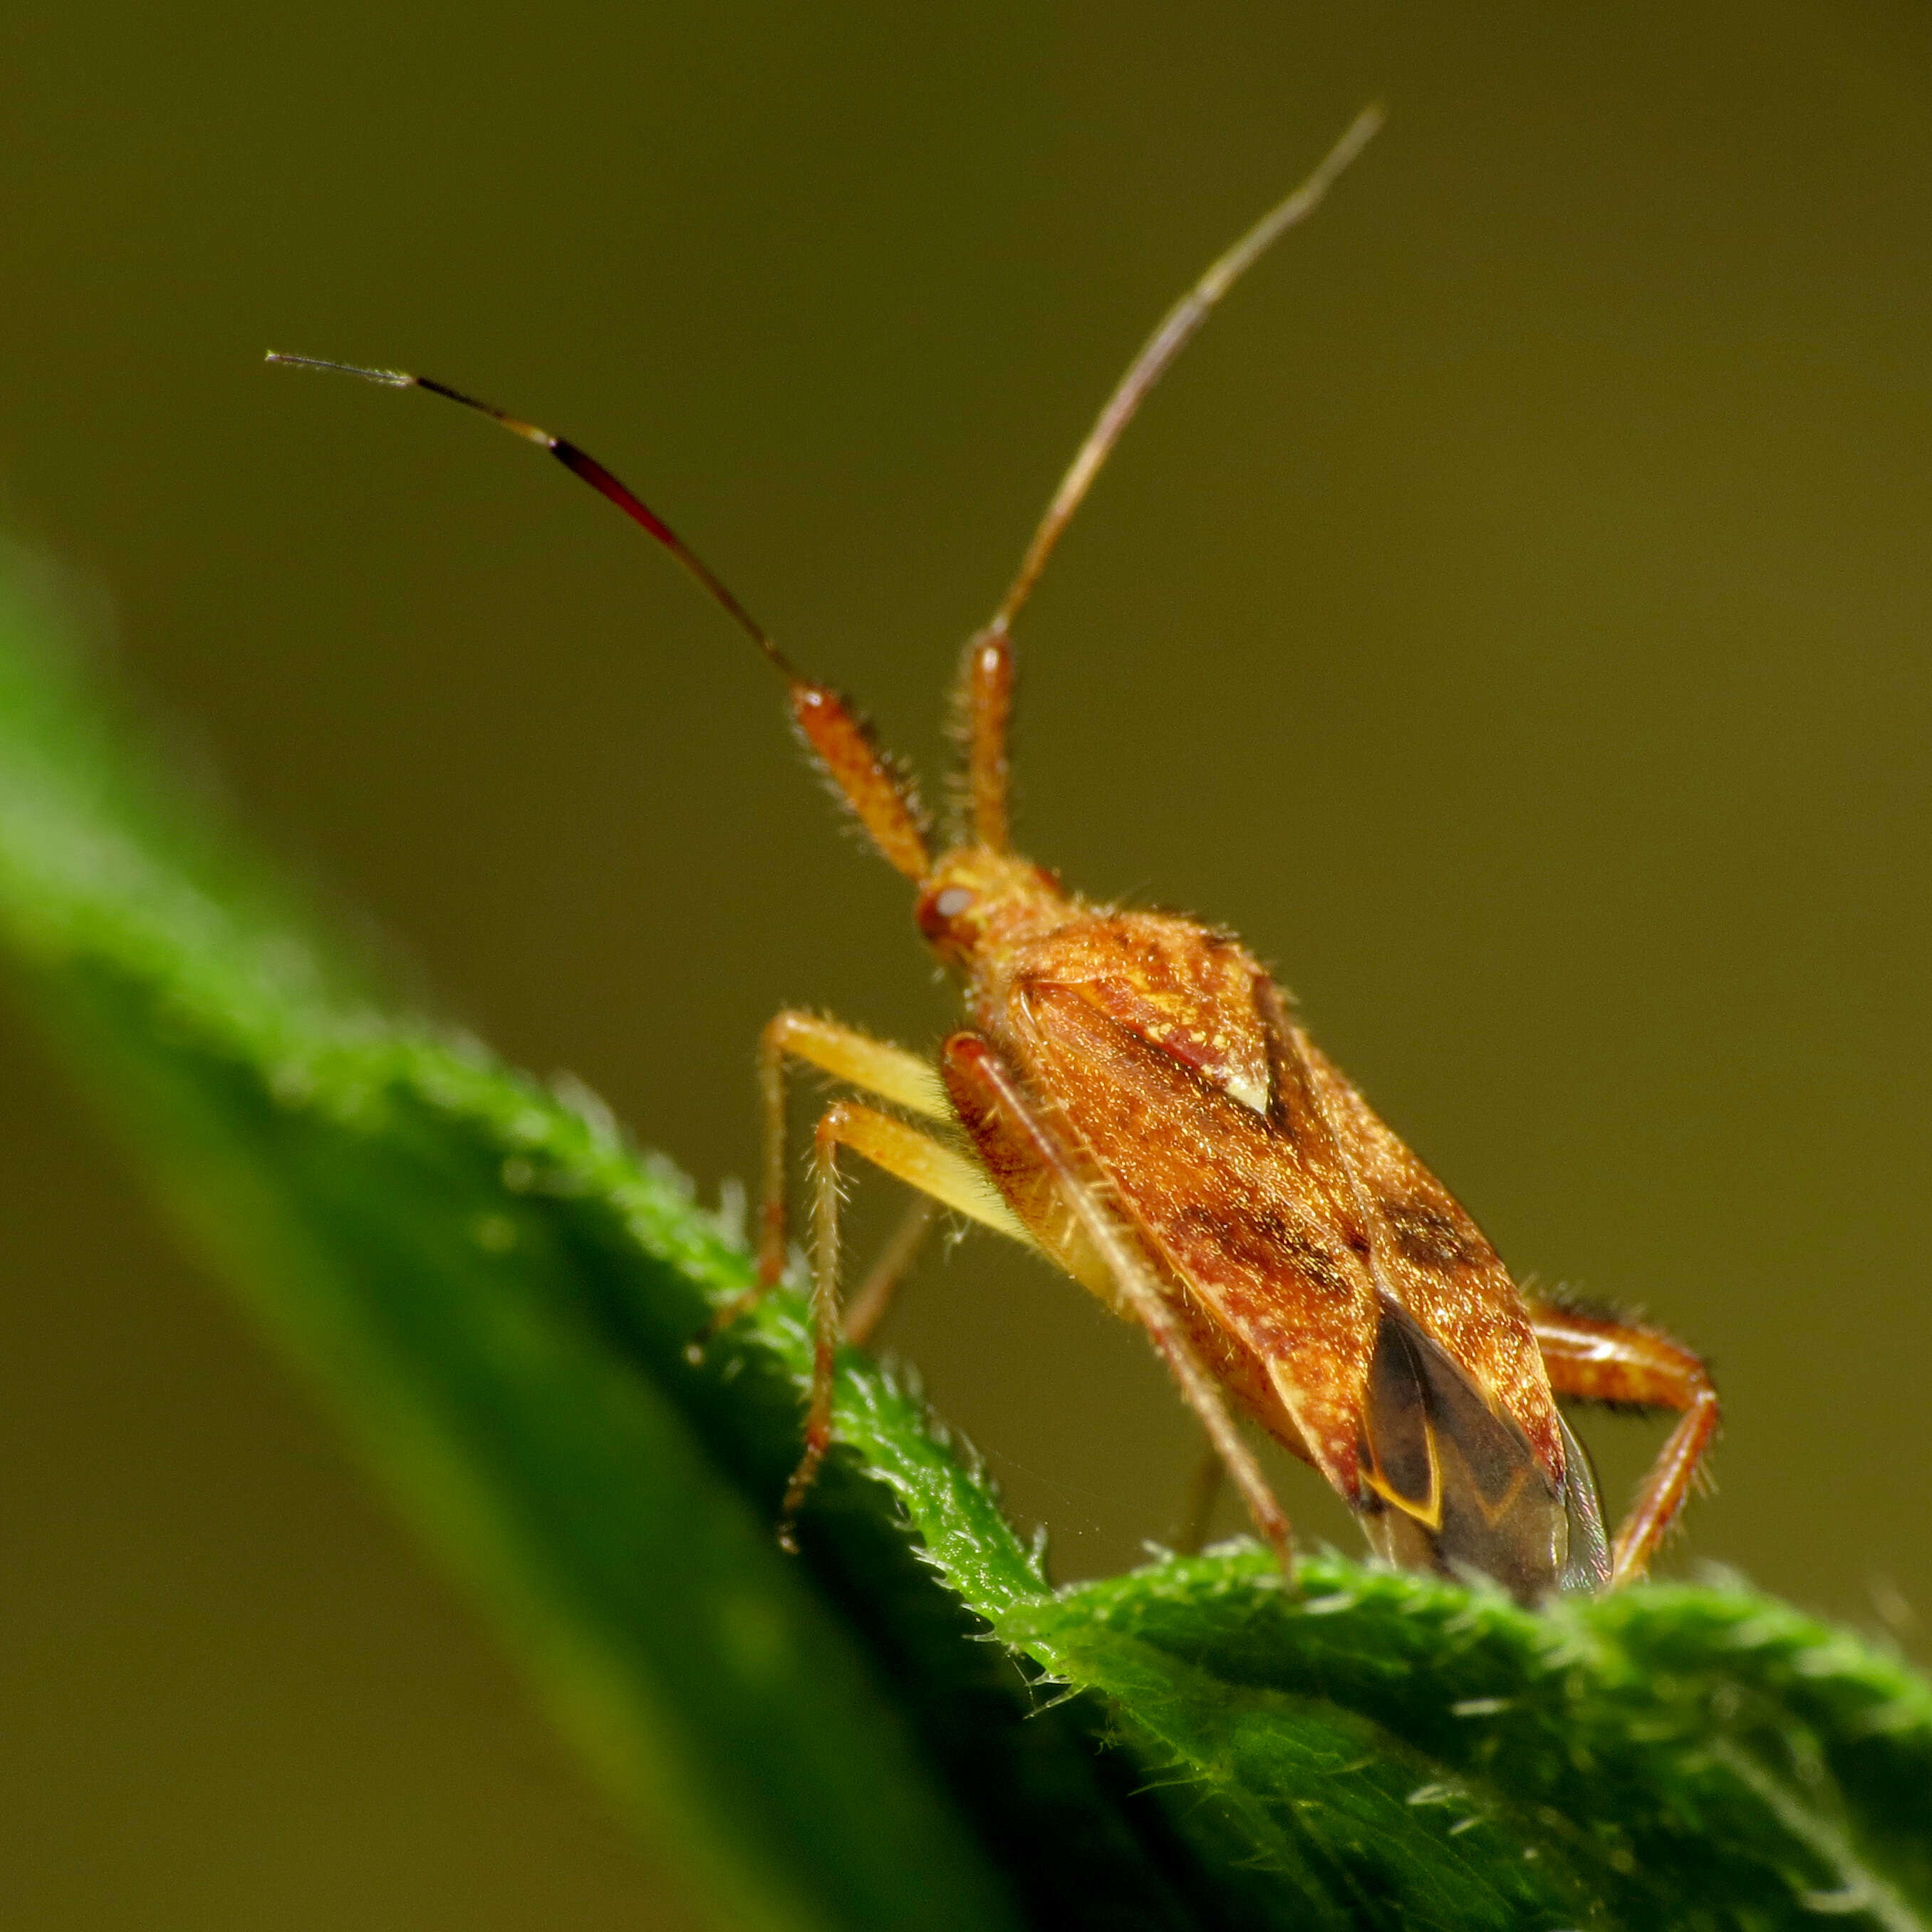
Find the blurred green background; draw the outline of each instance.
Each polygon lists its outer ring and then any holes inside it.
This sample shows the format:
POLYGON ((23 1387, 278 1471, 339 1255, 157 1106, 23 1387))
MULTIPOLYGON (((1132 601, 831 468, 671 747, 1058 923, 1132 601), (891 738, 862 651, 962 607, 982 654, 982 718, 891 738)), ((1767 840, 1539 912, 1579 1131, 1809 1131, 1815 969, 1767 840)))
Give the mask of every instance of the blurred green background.
MULTIPOLYGON (((1178 904, 1235 926, 1300 996, 1317 1035, 1528 1273, 1638 1301, 1715 1358, 1729 1407, 1717 1478, 1673 1562, 1723 1561, 1808 1605, 1900 1633, 1932 1595, 1928 945, 1932 940, 1932 33, 1908 7, 780 7, 55 9, 27 0, 0 23, 0 516, 65 558, 134 678, 264 842, 383 929, 418 992, 538 1072, 572 1069, 712 1190, 754 1167, 752 1042, 777 1005, 806 1002, 918 1045, 949 1024, 898 879, 844 836, 788 742, 770 674, 652 548, 559 472, 453 410, 260 368, 267 346, 423 368, 577 436, 644 489, 809 668, 860 694, 893 744, 936 766, 940 687, 1107 387, 1165 304, 1375 95, 1394 120, 1325 211, 1238 292, 1137 424, 1023 625, 1022 844, 1090 892, 1178 904)), ((0 1916, 9 1926, 616 1926, 686 1922, 314 1415, 165 1238, 43 1054, 10 1016, 0 1047, 5 1345, 0 1351, 0 1916)), ((1042 1270, 975 1239, 929 1270, 891 1332, 1075 1576, 1123 1565, 1177 1516, 1196 1436, 1136 1340, 1042 1270)), ((1621 1494, 1661 1431, 1616 1422, 1589 1431, 1621 1494)), ((1312 1534, 1354 1537, 1312 1477, 1283 1471, 1285 1499, 1312 1534)))

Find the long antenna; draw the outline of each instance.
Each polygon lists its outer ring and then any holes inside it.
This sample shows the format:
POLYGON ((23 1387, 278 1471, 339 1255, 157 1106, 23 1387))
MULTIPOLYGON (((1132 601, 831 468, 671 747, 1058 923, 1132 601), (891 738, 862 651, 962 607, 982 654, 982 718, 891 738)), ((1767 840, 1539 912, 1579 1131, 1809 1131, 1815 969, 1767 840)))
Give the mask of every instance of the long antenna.
POLYGON ((1034 589, 1063 531, 1086 496, 1101 468, 1146 396, 1229 288, 1277 238, 1314 213, 1334 182, 1384 124, 1384 112, 1378 103, 1366 106, 1312 172, 1213 263, 1190 290, 1163 317, 1116 387, 1059 485, 987 632, 1004 634, 1034 589))
POLYGON ((751 638, 764 655, 795 687, 807 682, 732 592, 695 552, 628 486, 578 446, 481 400, 430 378, 400 370, 362 367, 315 357, 270 351, 265 358, 269 364, 350 376, 386 387, 422 389, 483 414, 520 438, 548 450, 566 469, 595 489, 666 548, 688 572, 751 638))
POLYGON ((421 388, 486 416, 522 439, 543 448, 668 548, 683 568, 747 634, 788 682, 794 723, 826 775, 885 859, 908 878, 922 881, 932 868, 924 820, 908 776, 877 746, 865 721, 836 691, 802 676, 710 567, 639 497, 599 463, 574 444, 446 385, 406 372, 352 365, 321 358, 270 352, 269 363, 356 376, 386 387, 421 388))

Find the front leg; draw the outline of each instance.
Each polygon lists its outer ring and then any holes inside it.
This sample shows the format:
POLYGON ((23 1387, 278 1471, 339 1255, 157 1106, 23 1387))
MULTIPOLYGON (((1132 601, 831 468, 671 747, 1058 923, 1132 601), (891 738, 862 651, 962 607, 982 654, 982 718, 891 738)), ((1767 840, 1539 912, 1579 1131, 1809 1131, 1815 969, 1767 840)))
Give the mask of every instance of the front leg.
MULTIPOLYGON (((757 1286, 733 1297, 716 1310, 704 1336, 692 1346, 694 1358, 701 1354, 704 1342, 746 1314, 784 1276, 788 1232, 788 1063, 802 1060, 854 1087, 886 1099, 916 1115, 939 1121, 950 1120, 950 1109, 934 1069, 916 1055, 841 1023, 797 1010, 781 1010, 764 1028, 759 1041, 758 1073, 763 1124, 762 1192, 758 1241, 757 1286)), ((887 1280, 866 1300, 871 1321, 877 1321, 892 1284, 887 1280)))
POLYGON ((819 1120, 813 1150, 812 1291, 811 1312, 814 1346, 812 1387, 806 1418, 804 1454, 790 1482, 781 1511, 779 1538, 782 1547, 796 1550, 792 1525, 831 1444, 836 1348, 841 1336, 839 1150, 848 1148, 932 1201, 953 1209, 1030 1247, 1034 1241, 980 1168, 965 1156, 909 1123, 854 1101, 841 1100, 828 1107, 819 1120))
POLYGON ((1614 1540, 1610 1584, 1613 1588, 1642 1576, 1652 1555, 1687 1502, 1720 1423, 1719 1402, 1702 1360, 1671 1337, 1646 1325, 1532 1300, 1528 1312, 1555 1393, 1620 1406, 1676 1411, 1681 1417, 1646 1477, 1614 1540))
POLYGON ((886 1100, 918 1117, 941 1122, 950 1120, 951 1111, 936 1071, 928 1063, 903 1048, 874 1039, 856 1028, 798 1010, 784 1010, 775 1015, 760 1034, 758 1077, 764 1117, 764 1174, 758 1260, 760 1288, 775 1286, 784 1274, 788 1228, 788 1061, 801 1059, 860 1090, 886 1100))

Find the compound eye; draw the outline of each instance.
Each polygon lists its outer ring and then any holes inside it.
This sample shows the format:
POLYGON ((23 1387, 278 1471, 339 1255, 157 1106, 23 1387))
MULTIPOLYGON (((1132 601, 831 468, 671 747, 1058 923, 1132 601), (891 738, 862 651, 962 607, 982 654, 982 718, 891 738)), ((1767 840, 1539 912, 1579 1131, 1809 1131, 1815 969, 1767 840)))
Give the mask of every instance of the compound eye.
POLYGON ((962 884, 948 884, 922 897, 916 910, 917 924, 927 940, 946 952, 968 943, 962 922, 972 913, 981 896, 974 889, 962 884))

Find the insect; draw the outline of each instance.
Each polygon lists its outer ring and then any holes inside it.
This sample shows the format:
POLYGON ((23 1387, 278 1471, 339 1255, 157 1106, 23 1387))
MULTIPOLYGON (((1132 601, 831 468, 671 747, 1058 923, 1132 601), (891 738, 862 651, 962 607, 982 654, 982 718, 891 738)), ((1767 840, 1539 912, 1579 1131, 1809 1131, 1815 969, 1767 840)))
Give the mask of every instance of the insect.
POLYGON ((548 451, 664 545, 784 676, 796 730, 876 850, 914 885, 918 929, 963 984, 967 1019, 931 1061, 826 1017, 783 1010, 764 1030, 759 1058, 766 1144, 758 1294, 778 1282, 787 1264, 788 1076, 803 1062, 850 1090, 824 1110, 812 1144, 812 1303, 817 1346, 802 1459, 784 1504, 784 1538, 832 1442, 834 1346, 876 1324, 935 1204, 1035 1249, 1148 1334, 1285 1570, 1292 1570, 1291 1527, 1234 1418, 1238 1411, 1316 1468, 1358 1513, 1372 1548, 1391 1562, 1449 1575, 1489 1576, 1522 1602, 1636 1578, 1687 1499, 1718 1422, 1715 1391, 1699 1358, 1651 1327, 1525 1295, 1468 1214, 1314 1045, 1270 976, 1233 937, 1189 917, 1090 904, 1010 846, 1007 742, 1016 679, 1010 631, 1058 538, 1142 400, 1228 289, 1278 237, 1310 214, 1379 124, 1366 110, 1308 179, 1220 257, 1162 320, 1110 398, 1057 490, 998 611, 968 645, 957 698, 965 755, 964 824, 938 850, 909 782, 844 697, 802 674, 706 564, 634 494, 578 446, 428 378, 288 356, 269 359, 430 391, 482 412, 548 451), (1588 1460, 1556 1406, 1556 1395, 1679 1413, 1612 1544, 1588 1460), (854 1154, 914 1190, 914 1216, 842 1319, 839 1160, 854 1154))

